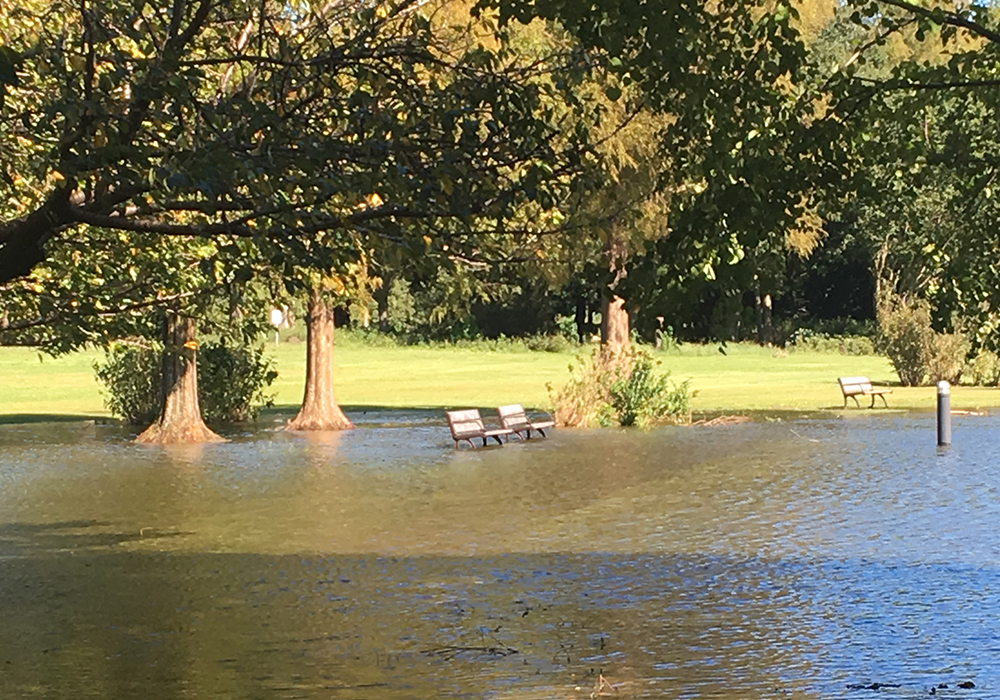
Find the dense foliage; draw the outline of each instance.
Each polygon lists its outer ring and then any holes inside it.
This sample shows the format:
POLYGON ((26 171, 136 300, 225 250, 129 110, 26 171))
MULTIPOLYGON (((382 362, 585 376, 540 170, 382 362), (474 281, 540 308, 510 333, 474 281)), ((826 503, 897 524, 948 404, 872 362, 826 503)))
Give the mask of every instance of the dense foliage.
MULTIPOLYGON (((263 349, 246 346, 235 347, 220 340, 204 343, 199 349, 199 401, 206 420, 213 423, 238 423, 257 418, 260 408, 271 405, 273 399, 266 390, 278 376, 271 361, 264 357, 263 349)), ((133 425, 144 426, 154 421, 162 406, 162 391, 160 372, 162 348, 155 344, 135 343, 116 343, 109 348, 102 362, 95 363, 95 372, 103 388, 106 405, 112 414, 133 425)))
POLYGON ((667 422, 689 423, 691 390, 687 381, 676 384, 669 379, 669 372, 658 372, 655 367, 659 364, 646 350, 634 346, 627 349, 624 357, 610 357, 599 349, 577 357, 570 369, 571 375, 567 383, 557 389, 549 386, 557 423, 572 427, 617 426, 646 426, 667 422))
POLYGON ((94 368, 97 379, 103 386, 102 392, 106 406, 111 413, 132 425, 143 426, 150 424, 156 417, 162 404, 160 375, 161 348, 144 344, 138 345, 118 343, 107 349, 103 361, 96 362, 94 368))
POLYGON ((1000 34, 994 3, 916 3, 905 0, 764 0, 693 3, 682 0, 401 0, 394 2, 122 1, 82 4, 28 0, 0 15, 0 324, 4 341, 37 344, 55 352, 159 332, 149 308, 163 306, 207 316, 249 319, 243 340, 260 330, 268 303, 287 303, 304 288, 320 285, 343 311, 340 322, 385 331, 404 341, 519 336, 559 349, 564 338, 588 341, 602 321, 596 310, 612 295, 624 298, 639 338, 732 339, 869 352, 862 328, 893 357, 903 383, 990 373, 988 351, 1000 346, 1000 241, 997 237, 1000 34), (876 299, 907 299, 876 312, 876 299))

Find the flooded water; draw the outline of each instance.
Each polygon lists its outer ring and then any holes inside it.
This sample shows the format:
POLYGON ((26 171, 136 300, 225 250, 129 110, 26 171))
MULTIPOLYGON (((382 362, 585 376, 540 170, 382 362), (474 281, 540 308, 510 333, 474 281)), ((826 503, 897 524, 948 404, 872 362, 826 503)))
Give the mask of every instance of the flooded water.
POLYGON ((263 426, 226 444, 172 450, 133 445, 115 428, 76 424, 0 426, 0 698, 554 698, 734 698, 925 697, 1000 697, 1000 503, 996 465, 1000 418, 956 418, 953 449, 936 450, 932 415, 884 416, 639 432, 559 431, 549 439, 456 453, 437 415, 358 416, 366 425, 351 433, 305 438, 263 426))

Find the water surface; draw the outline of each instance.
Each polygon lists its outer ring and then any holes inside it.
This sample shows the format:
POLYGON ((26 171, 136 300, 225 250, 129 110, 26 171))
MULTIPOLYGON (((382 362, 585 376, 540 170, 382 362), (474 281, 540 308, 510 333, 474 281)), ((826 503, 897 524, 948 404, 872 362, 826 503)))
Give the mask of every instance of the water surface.
POLYGON ((358 417, 361 430, 303 438, 264 424, 224 444, 169 449, 132 445, 118 428, 89 424, 0 425, 0 698, 587 698, 607 678, 620 698, 754 698, 925 697, 934 685, 937 697, 985 698, 1000 695, 1000 510, 994 465, 1000 420, 988 416, 956 419, 953 449, 935 449, 933 416, 919 414, 635 432, 558 430, 551 439, 456 453, 437 415, 403 412, 358 417))

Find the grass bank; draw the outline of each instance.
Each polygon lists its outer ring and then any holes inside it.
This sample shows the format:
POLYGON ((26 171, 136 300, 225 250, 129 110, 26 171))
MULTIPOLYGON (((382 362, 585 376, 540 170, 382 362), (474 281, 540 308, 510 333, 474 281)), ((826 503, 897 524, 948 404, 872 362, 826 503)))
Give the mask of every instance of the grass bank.
MULTIPOLYGON (((337 397, 345 406, 423 407, 434 408, 470 406, 486 407, 515 402, 542 408, 548 404, 546 385, 564 383, 576 353, 533 352, 520 349, 488 350, 474 348, 370 346, 357 342, 342 342, 335 355, 337 397)), ((847 375, 867 375, 876 383, 895 384, 896 378, 887 359, 876 356, 852 356, 808 351, 787 353, 746 345, 729 345, 723 355, 716 346, 687 345, 656 355, 675 380, 690 379, 695 395, 692 406, 696 412, 713 413, 838 410, 844 405, 835 378, 847 375)), ((50 417, 107 416, 92 367, 98 352, 82 352, 54 359, 25 348, 0 348, 0 418, 6 423, 50 417)), ((285 343, 268 348, 281 375, 274 386, 277 406, 291 410, 300 402, 304 377, 304 344, 285 343)), ((955 387, 952 402, 954 408, 979 409, 1000 406, 1000 389, 955 387)), ((888 401, 892 409, 932 408, 935 400, 934 388, 895 388, 888 401)))

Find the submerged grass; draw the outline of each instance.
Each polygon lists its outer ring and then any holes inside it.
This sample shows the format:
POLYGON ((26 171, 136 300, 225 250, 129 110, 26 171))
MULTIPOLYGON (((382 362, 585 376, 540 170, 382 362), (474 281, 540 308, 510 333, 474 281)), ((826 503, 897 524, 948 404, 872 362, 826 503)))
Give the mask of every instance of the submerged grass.
MULTIPOLYGON (((344 405, 437 408, 470 406, 489 407, 513 402, 543 409, 550 404, 546 384, 559 386, 569 378, 568 368, 576 353, 533 352, 520 349, 498 349, 443 347, 370 346, 356 342, 343 342, 335 351, 337 399, 344 405)), ((868 375, 875 384, 894 385, 898 382, 887 359, 877 356, 849 356, 828 352, 784 352, 748 345, 727 345, 723 354, 716 345, 687 345, 654 355, 675 381, 691 380, 692 408, 696 413, 729 413, 840 410, 844 404, 836 381, 837 376, 868 375)), ((92 369, 99 352, 90 351, 53 359, 28 348, 0 348, 0 421, 7 422, 38 416, 108 416, 92 369)), ((305 344, 285 343, 267 348, 278 368, 276 405, 290 408, 298 405, 302 397, 305 363, 305 344)), ((956 386, 951 403, 957 409, 1000 407, 1000 390, 956 386)), ((907 388, 896 386, 888 398, 890 409, 931 408, 936 394, 932 387, 907 388)))

